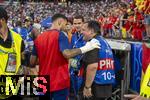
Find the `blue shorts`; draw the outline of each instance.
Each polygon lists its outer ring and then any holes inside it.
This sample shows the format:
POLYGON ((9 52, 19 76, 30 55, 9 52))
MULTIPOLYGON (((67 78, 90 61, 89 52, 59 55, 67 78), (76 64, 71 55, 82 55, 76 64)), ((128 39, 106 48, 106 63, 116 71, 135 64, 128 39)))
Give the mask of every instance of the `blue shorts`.
POLYGON ((50 93, 50 100, 68 100, 69 91, 68 87, 67 89, 65 89, 53 92, 50 93))
POLYGON ((148 15, 145 15, 144 20, 144 24, 149 25, 150 25, 150 14, 146 14, 148 15))
POLYGON ((69 93, 69 89, 67 88, 65 89, 60 90, 53 92, 48 92, 44 95, 39 96, 39 100, 68 100, 69 95, 68 97, 69 93))

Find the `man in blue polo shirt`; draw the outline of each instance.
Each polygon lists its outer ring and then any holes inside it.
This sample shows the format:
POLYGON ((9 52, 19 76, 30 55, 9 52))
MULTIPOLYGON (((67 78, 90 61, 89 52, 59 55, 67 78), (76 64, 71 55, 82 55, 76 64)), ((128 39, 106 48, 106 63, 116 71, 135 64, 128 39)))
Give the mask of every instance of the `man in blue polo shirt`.
MULTIPOLYGON (((71 83, 71 90, 70 88, 71 92, 70 90, 71 94, 71 98, 72 96, 74 99, 74 95, 77 99, 78 97, 78 91, 81 86, 83 80, 82 79, 82 67, 80 63, 81 60, 83 56, 82 54, 80 55, 78 55, 71 59, 70 60, 70 67, 71 83)), ((73 19, 73 27, 74 27, 76 31, 73 33, 71 42, 71 46, 72 50, 74 48, 79 48, 85 45, 85 41, 83 39, 83 34, 81 32, 81 28, 84 22, 84 20, 83 16, 79 15, 77 17, 76 15, 73 19)))

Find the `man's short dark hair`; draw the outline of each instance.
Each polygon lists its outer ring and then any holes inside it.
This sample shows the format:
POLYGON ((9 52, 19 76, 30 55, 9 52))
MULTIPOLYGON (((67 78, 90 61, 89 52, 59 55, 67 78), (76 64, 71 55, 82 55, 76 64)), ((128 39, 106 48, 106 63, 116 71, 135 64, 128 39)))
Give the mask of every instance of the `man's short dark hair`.
POLYGON ((16 27, 19 27, 17 26, 22 27, 22 22, 20 20, 16 22, 16 27))
POLYGON ((67 20, 67 17, 64 15, 59 13, 52 16, 52 22, 56 21, 57 19, 61 18, 65 20, 67 20))
POLYGON ((74 17, 73 20, 76 19, 82 19, 82 22, 84 22, 84 17, 82 15, 78 15, 74 17))
POLYGON ((101 28, 99 27, 101 27, 99 22, 95 21, 96 20, 92 20, 87 22, 88 26, 87 25, 88 28, 93 30, 95 34, 97 34, 101 35, 101 28))
POLYGON ((0 19, 4 18, 6 21, 7 23, 8 18, 7 11, 2 7, 0 7, 0 19))

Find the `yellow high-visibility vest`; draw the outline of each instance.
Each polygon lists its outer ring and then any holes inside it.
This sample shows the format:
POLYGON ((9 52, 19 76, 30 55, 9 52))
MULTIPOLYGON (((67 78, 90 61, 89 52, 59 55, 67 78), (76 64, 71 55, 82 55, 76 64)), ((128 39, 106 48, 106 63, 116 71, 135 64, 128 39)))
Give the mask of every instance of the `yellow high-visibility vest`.
MULTIPOLYGON (((0 45, 0 75, 7 75, 5 76, 10 75, 16 75, 21 65, 21 47, 22 39, 20 35, 11 30, 10 31, 11 36, 12 40, 12 43, 11 48, 6 48, 0 45), (15 54, 16 61, 15 66, 16 64, 15 71, 12 72, 10 71, 11 72, 7 71, 6 67, 8 66, 9 55, 12 53, 15 54)), ((11 95, 0 94, 0 99, 5 99, 11 96, 11 95)), ((0 82, 0 85, 3 85, 4 87, 6 86, 5 82, 0 82)))
POLYGON ((0 63, 0 75, 15 75, 18 71, 18 70, 21 65, 21 47, 22 39, 20 35, 11 30, 10 31, 10 32, 12 39, 13 42, 12 43, 11 48, 6 48, 0 45, 0 60, 1 58, 0 63), (16 68, 15 72, 8 72, 7 73, 6 68, 8 61, 9 53, 15 53, 16 55, 16 68))
POLYGON ((149 65, 144 76, 144 78, 141 86, 140 95, 147 98, 150 98, 150 63, 149 65))

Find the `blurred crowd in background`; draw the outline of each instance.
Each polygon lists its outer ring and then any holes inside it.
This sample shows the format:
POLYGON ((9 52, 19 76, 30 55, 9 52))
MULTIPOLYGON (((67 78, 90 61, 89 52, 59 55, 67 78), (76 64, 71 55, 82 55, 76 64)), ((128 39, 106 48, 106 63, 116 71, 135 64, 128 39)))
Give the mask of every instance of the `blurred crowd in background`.
MULTIPOLYGON (((84 16, 86 22, 87 21, 92 19, 97 20, 101 23, 101 30, 102 34, 104 37, 113 38, 125 39, 142 40, 147 38, 147 35, 149 31, 149 30, 145 28, 149 28, 144 24, 150 24, 150 22, 146 22, 145 20, 149 20, 150 19, 149 15, 150 11, 150 1, 148 0, 134 0, 136 1, 130 0, 121 1, 109 0, 105 0, 107 1, 101 0, 103 1, 99 1, 79 2, 75 2, 67 4, 68 3, 60 3, 56 4, 52 2, 26 2, 25 4, 17 3, 13 3, 6 6, 6 8, 10 17, 9 20, 9 25, 12 29, 13 28, 17 26, 20 21, 21 27, 25 26, 25 20, 28 16, 33 25, 33 23, 37 23, 39 24, 45 19, 57 13, 61 13, 66 15, 70 20, 70 26, 72 23, 72 18, 77 15, 81 15, 84 16)), ((37 28, 42 28, 40 27, 42 26, 38 25, 39 27, 37 28)), ((74 27, 71 28, 74 30, 76 30, 72 28, 74 27)))

